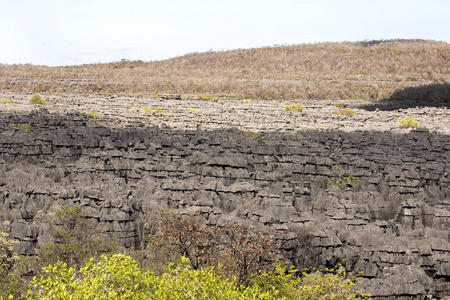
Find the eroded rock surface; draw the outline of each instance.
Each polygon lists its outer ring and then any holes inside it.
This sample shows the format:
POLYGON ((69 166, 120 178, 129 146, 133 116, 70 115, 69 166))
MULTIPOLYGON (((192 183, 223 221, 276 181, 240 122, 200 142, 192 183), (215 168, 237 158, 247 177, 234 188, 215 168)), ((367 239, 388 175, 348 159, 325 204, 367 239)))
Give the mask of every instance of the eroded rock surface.
POLYGON ((353 273, 363 272, 360 286, 379 299, 423 299, 429 295, 444 297, 450 295, 450 131, 448 109, 432 107, 368 111, 355 108, 354 118, 332 115, 336 107, 327 103, 303 102, 308 113, 297 114, 285 112, 276 103, 247 104, 234 101, 212 102, 101 98, 90 98, 94 103, 81 103, 76 99, 57 96, 45 108, 26 105, 28 95, 15 95, 15 104, 0 106, 0 219, 11 221, 12 236, 21 241, 18 252, 31 254, 52 241, 48 223, 57 208, 78 203, 106 236, 119 236, 122 244, 128 247, 139 246, 147 232, 146 218, 156 207, 172 207, 183 213, 199 213, 208 224, 246 223, 258 227, 270 227, 289 232, 282 240, 282 251, 300 266, 306 261, 301 240, 310 234, 307 263, 332 267, 341 262, 353 273), (417 118, 421 127, 415 130, 399 130, 395 122, 406 114, 417 118), (241 130, 249 130, 262 134, 262 141, 243 135, 241 130), (103 118, 95 119, 79 112, 89 112, 88 107, 103 114, 103 118), (138 109, 145 106, 165 110, 147 115, 138 109), (29 131, 14 128, 10 124, 30 124, 35 130, 29 131), (189 107, 200 109, 198 113, 188 112, 189 107), (10 108, 19 103, 21 110, 10 108), (374 128, 368 127, 372 119, 374 128), (348 182, 351 175, 356 180, 348 182))

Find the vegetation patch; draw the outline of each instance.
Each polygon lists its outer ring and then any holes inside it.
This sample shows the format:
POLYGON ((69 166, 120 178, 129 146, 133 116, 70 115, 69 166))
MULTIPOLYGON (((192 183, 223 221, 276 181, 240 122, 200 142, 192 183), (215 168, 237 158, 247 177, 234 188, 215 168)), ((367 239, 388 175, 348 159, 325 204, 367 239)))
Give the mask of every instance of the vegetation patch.
POLYGON ((286 111, 298 112, 302 112, 303 110, 304 109, 302 104, 298 103, 293 103, 295 104, 292 104, 284 106, 283 110, 286 111))
POLYGON ((18 129, 24 131, 33 131, 34 129, 35 128, 28 123, 27 124, 11 123, 13 124, 9 124, 9 128, 10 127, 14 129, 18 129))
POLYGON ((0 103, 5 103, 9 104, 13 103, 13 100, 12 100, 5 98, 1 98, 0 101, 0 103))
POLYGON ((362 186, 362 182, 359 178, 355 177, 352 175, 348 176, 344 176, 343 172, 342 172, 341 168, 337 167, 336 167, 334 173, 329 173, 330 178, 328 180, 328 186, 334 185, 341 186, 362 186))
POLYGON ((411 117, 405 117, 398 121, 398 126, 401 128, 416 128, 418 127, 418 123, 417 120, 416 120, 411 117))
POLYGON ((241 134, 241 135, 249 137, 251 137, 257 141, 259 141, 263 140, 263 139, 262 135, 258 133, 254 133, 253 131, 249 130, 240 130, 241 134))
POLYGON ((200 110, 193 108, 191 108, 187 110, 189 111, 189 112, 194 114, 198 114, 200 111, 200 110))
POLYGON ((97 119, 102 118, 102 115, 99 113, 93 110, 92 110, 88 113, 87 114, 92 116, 93 118, 97 119))
POLYGON ((354 111, 352 109, 348 108, 343 108, 345 109, 341 109, 333 112, 333 114, 348 116, 352 116, 354 115, 354 111))
POLYGON ((32 97, 29 102, 31 104, 38 105, 42 105, 47 103, 47 101, 39 95, 36 95, 32 96, 32 97))

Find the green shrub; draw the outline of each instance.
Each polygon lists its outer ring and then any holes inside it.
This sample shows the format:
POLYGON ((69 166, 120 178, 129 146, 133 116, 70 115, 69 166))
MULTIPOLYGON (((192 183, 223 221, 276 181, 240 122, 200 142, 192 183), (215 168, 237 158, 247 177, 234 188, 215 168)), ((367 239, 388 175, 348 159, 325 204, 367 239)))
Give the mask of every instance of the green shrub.
POLYGON ((40 105, 45 104, 48 102, 45 99, 38 95, 34 95, 34 97, 33 95, 29 102, 31 104, 40 105))
POLYGON ((31 124, 25 124, 13 123, 8 125, 12 128, 21 130, 26 131, 33 131, 34 129, 35 128, 30 125, 31 124))
POLYGON ((354 115, 354 111, 349 108, 346 108, 341 110, 335 111, 334 110, 333 114, 336 114, 348 116, 352 116, 354 115))
POLYGON ((71 208, 63 205, 60 209, 56 210, 56 220, 58 225, 51 225, 52 232, 57 243, 48 245, 43 251, 44 255, 41 259, 48 262, 62 261, 70 266, 74 266, 78 265, 82 262, 91 257, 98 257, 103 253, 108 253, 114 250, 116 246, 113 242, 109 243, 98 238, 97 231, 90 220, 86 217, 83 208, 78 205, 71 208))
POLYGON ((410 117, 405 117, 398 121, 398 124, 400 128, 417 128, 418 126, 418 121, 410 117))
POLYGON ((87 114, 90 115, 94 118, 96 119, 101 118, 102 118, 102 115, 101 114, 96 112, 93 110, 91 110, 90 113, 87 114))
POLYGON ((6 103, 10 104, 13 103, 13 100, 12 100, 5 98, 1 98, 0 101, 0 103, 6 103))
POLYGON ((335 299, 363 299, 371 296, 356 290, 355 285, 357 278, 347 273, 341 265, 338 270, 330 270, 325 274, 318 272, 309 273, 305 271, 298 276, 298 272, 293 267, 288 271, 277 263, 274 271, 255 276, 255 283, 245 288, 237 286, 233 280, 229 280, 220 276, 221 264, 216 268, 211 267, 195 270, 190 265, 189 259, 181 257, 179 265, 169 264, 165 273, 159 276, 150 271, 144 271, 135 260, 123 254, 116 254, 109 256, 103 254, 98 263, 91 259, 77 271, 60 262, 44 268, 44 274, 33 279, 27 294, 28 299, 106 299, 110 300, 121 299, 240 299, 335 299))
POLYGON ((258 133, 259 134, 257 134, 250 130, 240 130, 241 134, 241 135, 254 138, 256 141, 260 141, 264 139, 263 138, 262 135, 258 133))
POLYGON ((345 106, 342 104, 335 104, 335 107, 342 109, 344 109, 345 106))
POLYGON ((328 180, 328 185, 335 185, 339 186, 350 185, 355 185, 362 186, 362 182, 359 178, 355 177, 352 175, 348 176, 344 176, 342 171, 339 167, 335 167, 336 170, 335 174, 329 173, 330 178, 328 180))
POLYGON ((198 114, 200 111, 199 110, 194 108, 192 108, 188 109, 189 112, 194 114, 198 114))
POLYGON ((303 110, 303 105, 299 103, 295 103, 293 104, 292 104, 284 106, 283 110, 285 111, 302 112, 303 110))
POLYGON ((4 224, 7 230, 0 232, 0 299, 10 299, 19 298, 21 293, 20 284, 20 279, 18 275, 14 272, 14 268, 11 266, 15 266, 20 258, 18 256, 14 251, 14 245, 20 243, 14 239, 10 237, 10 232, 11 230, 9 221, 5 221, 4 224))

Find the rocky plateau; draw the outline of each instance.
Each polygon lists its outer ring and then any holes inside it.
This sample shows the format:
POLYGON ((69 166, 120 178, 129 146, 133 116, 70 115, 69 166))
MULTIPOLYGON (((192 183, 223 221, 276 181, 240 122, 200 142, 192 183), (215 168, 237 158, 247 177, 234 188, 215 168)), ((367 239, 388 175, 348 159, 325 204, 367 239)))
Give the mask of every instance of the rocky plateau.
POLYGON ((297 101, 304 105, 304 112, 287 112, 282 108, 293 101, 252 101, 248 103, 227 99, 214 100, 147 99, 100 95, 83 96, 65 95, 43 95, 49 102, 45 105, 29 105, 30 94, 1 93, 0 97, 11 99, 13 103, 0 103, 0 221, 11 221, 12 237, 20 241, 16 250, 23 255, 33 255, 53 240, 47 220, 63 205, 80 204, 105 236, 118 236, 123 246, 139 247, 149 230, 146 217, 159 207, 173 208, 182 213, 197 213, 209 224, 222 225, 238 223, 285 232, 280 248, 297 266, 306 261, 315 265, 332 267, 342 262, 351 273, 360 274, 360 288, 374 295, 374 299, 443 299, 450 296, 450 113, 449 103, 433 103, 382 101, 297 101), (396 122, 407 115, 419 122, 418 129, 401 129, 396 122), (349 116, 332 113, 341 110, 335 104, 352 109, 356 114, 349 116), (307 235, 309 241, 308 254, 299 246, 307 235), (93 110, 103 116, 99 119, 89 115, 93 110), (31 131, 11 124, 31 125, 31 131), (261 134, 260 140, 245 133, 261 134))

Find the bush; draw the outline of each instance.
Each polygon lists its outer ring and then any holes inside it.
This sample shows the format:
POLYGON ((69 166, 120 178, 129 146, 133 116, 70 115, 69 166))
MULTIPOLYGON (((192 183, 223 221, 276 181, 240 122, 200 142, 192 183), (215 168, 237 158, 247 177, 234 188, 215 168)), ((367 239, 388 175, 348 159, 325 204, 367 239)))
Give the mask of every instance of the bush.
POLYGON ((181 262, 176 268, 170 263, 165 273, 159 276, 150 271, 144 271, 131 257, 121 254, 116 254, 111 256, 103 255, 98 262, 91 260, 81 267, 78 272, 61 262, 46 267, 42 276, 33 279, 31 286, 27 293, 28 299, 139 299, 269 299, 361 299, 371 296, 355 290, 356 277, 348 274, 342 266, 337 270, 329 270, 328 274, 317 272, 310 273, 304 272, 297 276, 298 272, 293 267, 288 271, 279 264, 274 265, 276 270, 256 276, 254 284, 245 288, 236 286, 233 280, 224 279, 220 275, 220 266, 216 269, 212 267, 196 270, 191 268, 189 259, 181 257, 181 262))
POLYGON ((263 139, 262 135, 258 133, 259 134, 255 134, 253 131, 249 130, 240 130, 241 134, 241 135, 249 137, 252 137, 254 140, 259 141, 263 140, 263 139))
POLYGON ((10 127, 14 129, 18 129, 24 131, 33 131, 34 129, 34 127, 29 124, 22 124, 16 123, 13 123, 9 124, 10 127))
POLYGON ((20 277, 15 270, 17 263, 20 258, 18 256, 14 251, 14 245, 19 242, 10 237, 9 232, 11 231, 9 222, 5 220, 4 225, 7 230, 5 231, 0 231, 0 299, 9 299, 20 298, 20 294, 22 293, 21 286, 21 281, 20 277))
POLYGON ((91 110, 90 113, 87 113, 90 115, 94 118, 99 119, 97 118, 102 118, 102 115, 101 114, 96 112, 93 110, 91 110))
POLYGON ((354 115, 354 111, 349 108, 344 108, 346 109, 337 110, 339 111, 334 111, 333 114, 336 114, 348 116, 352 116, 354 115))
POLYGON ((41 105, 45 104, 48 102, 45 99, 38 95, 34 95, 34 97, 33 95, 29 102, 30 104, 41 105))
POLYGON ((109 253, 115 249, 115 243, 107 243, 97 237, 97 231, 90 220, 86 217, 82 207, 77 205, 72 208, 63 206, 56 211, 56 215, 57 225, 51 225, 52 231, 57 243, 47 246, 44 250, 44 255, 43 260, 49 262, 62 261, 70 266, 76 266, 90 257, 98 257, 103 253, 109 253))
POLYGON ((0 103, 6 103, 10 104, 13 103, 13 100, 12 100, 5 98, 1 98, 0 101, 0 103))
POLYGON ((398 121, 398 124, 400 128, 417 128, 418 126, 418 121, 410 117, 405 117, 398 121))
POLYGON ((287 105, 282 109, 285 111, 302 112, 303 110, 303 105, 299 103, 295 103, 293 104, 287 105))
POLYGON ((194 114, 198 114, 200 111, 199 110, 194 108, 192 108, 188 109, 189 112, 194 114))

